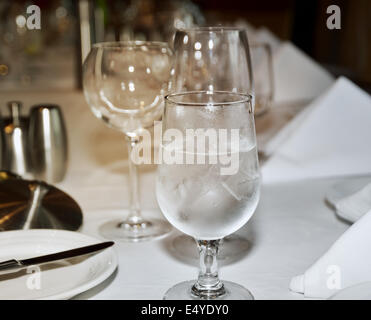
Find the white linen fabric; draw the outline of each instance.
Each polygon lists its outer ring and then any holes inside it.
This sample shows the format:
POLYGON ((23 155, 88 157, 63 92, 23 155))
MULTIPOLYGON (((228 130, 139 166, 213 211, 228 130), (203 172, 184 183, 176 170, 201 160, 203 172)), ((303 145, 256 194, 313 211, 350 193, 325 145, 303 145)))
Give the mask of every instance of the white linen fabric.
MULTIPOLYGON (((270 183, 336 176, 359 175, 371 173, 371 148, 368 148, 371 131, 371 97, 347 79, 341 77, 327 92, 316 100, 301 114, 288 125, 271 143, 276 151, 272 157, 263 168, 263 175, 265 183, 270 183)), ((305 297, 316 298, 328 298, 340 290, 364 282, 371 281, 371 248, 370 241, 371 219, 371 184, 367 184, 362 188, 342 198, 336 199, 333 204, 337 210, 347 214, 355 220, 359 219, 335 241, 325 253, 301 275, 292 278, 289 286, 292 291, 299 293, 303 293, 305 297)))
POLYGON ((343 234, 329 249, 326 253, 322 256, 310 267, 306 270, 304 274, 294 277, 290 283, 290 289, 295 292, 303 293, 305 297, 318 298, 328 298, 338 291, 351 286, 364 282, 371 281, 371 244, 370 240, 371 220, 371 210, 360 219, 347 230, 343 234))
POLYGON ((363 174, 371 172, 371 149, 369 145, 371 133, 371 96, 347 79, 341 76, 328 91, 310 104, 303 114, 293 119, 291 123, 274 139, 266 146, 267 150, 274 149, 274 154, 265 164, 262 169, 264 183, 272 183, 322 177, 363 174))
POLYGON ((326 91, 334 82, 333 76, 306 54, 289 42, 283 42, 278 49, 273 52, 273 70, 275 90, 274 99, 275 102, 303 101, 309 101, 317 97, 326 91))

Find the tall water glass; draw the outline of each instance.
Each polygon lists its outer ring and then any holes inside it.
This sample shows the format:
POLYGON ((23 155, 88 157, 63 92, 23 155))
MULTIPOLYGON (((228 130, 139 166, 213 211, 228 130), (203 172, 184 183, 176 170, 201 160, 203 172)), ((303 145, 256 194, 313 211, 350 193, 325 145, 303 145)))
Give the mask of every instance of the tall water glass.
POLYGON ((165 295, 165 299, 253 299, 251 293, 243 287, 234 283, 220 280, 218 276, 217 259, 219 245, 221 240, 241 228, 252 216, 257 206, 260 193, 260 177, 258 163, 252 97, 248 95, 217 91, 202 91, 174 94, 165 97, 165 109, 163 120, 161 152, 163 161, 159 166, 156 187, 157 200, 162 211, 171 224, 197 241, 200 257, 200 268, 198 280, 182 282, 169 290, 165 295))

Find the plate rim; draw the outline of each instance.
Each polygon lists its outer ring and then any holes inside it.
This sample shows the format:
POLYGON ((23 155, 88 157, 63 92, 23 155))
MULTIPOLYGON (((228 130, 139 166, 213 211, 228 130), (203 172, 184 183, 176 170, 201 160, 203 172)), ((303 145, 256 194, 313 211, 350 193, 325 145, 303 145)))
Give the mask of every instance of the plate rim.
MULTIPOLYGON (((112 262, 109 266, 103 273, 84 284, 78 286, 66 291, 51 295, 33 299, 36 300, 57 300, 70 299, 77 295, 87 291, 93 288, 101 283, 114 273, 118 266, 118 257, 116 251, 112 247, 105 249, 110 252, 111 262, 112 262)), ((6 231, 0 232, 0 240, 7 238, 10 234, 23 234, 27 233, 40 234, 45 234, 45 236, 51 233, 56 234, 60 233, 61 234, 69 235, 80 236, 86 240, 100 242, 103 240, 84 233, 74 231, 53 229, 30 229, 28 230, 16 230, 6 231)))

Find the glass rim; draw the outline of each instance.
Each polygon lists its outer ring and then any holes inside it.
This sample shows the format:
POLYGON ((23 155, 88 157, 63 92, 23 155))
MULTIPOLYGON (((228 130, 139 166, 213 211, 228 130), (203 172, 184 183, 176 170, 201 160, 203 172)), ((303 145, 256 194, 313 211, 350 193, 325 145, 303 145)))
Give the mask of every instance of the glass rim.
POLYGON ((144 46, 155 48, 170 48, 167 42, 155 41, 133 40, 129 41, 116 41, 98 42, 93 44, 91 48, 112 48, 114 49, 125 48, 134 47, 132 48, 144 46))
POLYGON ((203 26, 199 27, 193 27, 181 28, 177 28, 176 31, 189 32, 246 32, 246 28, 241 27, 229 26, 203 26))
POLYGON ((165 96, 165 102, 169 102, 176 105, 180 106, 199 107, 204 107, 210 105, 217 106, 221 106, 232 105, 251 102, 253 98, 251 94, 247 94, 229 91, 210 91, 204 90, 202 91, 191 91, 175 93, 172 93, 165 96), (193 94, 204 94, 208 95, 217 94, 226 94, 240 97, 240 99, 234 101, 218 102, 206 102, 202 103, 198 102, 187 102, 177 101, 172 98, 183 96, 195 95, 193 94))

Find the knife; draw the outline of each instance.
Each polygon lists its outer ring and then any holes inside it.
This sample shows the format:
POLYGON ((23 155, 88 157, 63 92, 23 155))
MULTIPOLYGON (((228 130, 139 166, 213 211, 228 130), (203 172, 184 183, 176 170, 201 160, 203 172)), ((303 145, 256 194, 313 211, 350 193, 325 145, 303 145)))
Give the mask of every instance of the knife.
POLYGON ((115 242, 109 241, 87 246, 77 248, 69 250, 36 257, 21 260, 13 259, 1 262, 0 263, 0 274, 14 272, 27 267, 41 264, 54 261, 80 256, 95 252, 100 251, 107 248, 112 246, 115 242))

